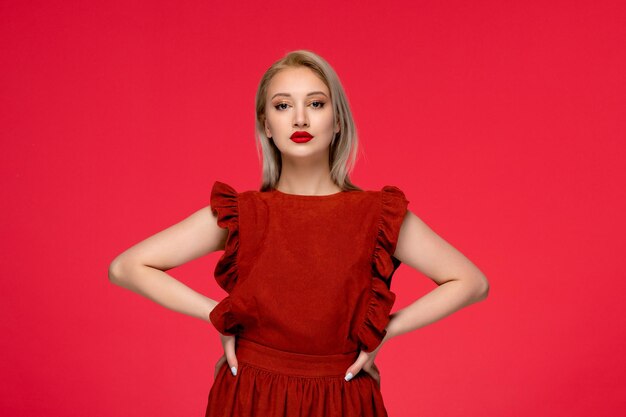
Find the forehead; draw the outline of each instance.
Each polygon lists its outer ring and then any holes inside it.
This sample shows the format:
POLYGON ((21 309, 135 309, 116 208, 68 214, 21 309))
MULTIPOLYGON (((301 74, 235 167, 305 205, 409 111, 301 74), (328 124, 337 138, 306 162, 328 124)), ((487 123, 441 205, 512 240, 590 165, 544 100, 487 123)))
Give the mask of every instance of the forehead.
POLYGON ((305 95, 312 91, 322 91, 328 95, 328 89, 323 81, 310 69, 306 67, 298 67, 294 68, 287 68, 280 71, 273 77, 268 86, 268 96, 271 97, 277 93, 285 93, 293 95, 305 95))

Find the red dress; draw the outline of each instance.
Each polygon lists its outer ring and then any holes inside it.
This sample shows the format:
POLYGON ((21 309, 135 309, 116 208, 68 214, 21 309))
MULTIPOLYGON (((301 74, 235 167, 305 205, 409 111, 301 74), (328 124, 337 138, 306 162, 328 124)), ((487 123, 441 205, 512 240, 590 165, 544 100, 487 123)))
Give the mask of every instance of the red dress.
POLYGON ((352 190, 321 196, 287 194, 275 189, 263 192, 252 190, 239 193, 229 185, 216 181, 211 191, 210 204, 218 219, 218 225, 229 230, 224 252, 214 269, 217 283, 229 294, 211 311, 210 320, 214 327, 224 335, 236 335, 237 375, 232 375, 227 363, 220 368, 209 394, 206 417, 387 417, 379 385, 363 369, 349 381, 343 380, 347 369, 357 359, 360 349, 371 353, 384 337, 395 295, 390 289, 391 278, 401 261, 393 257, 401 224, 409 202, 399 188, 388 185, 377 191, 352 190))

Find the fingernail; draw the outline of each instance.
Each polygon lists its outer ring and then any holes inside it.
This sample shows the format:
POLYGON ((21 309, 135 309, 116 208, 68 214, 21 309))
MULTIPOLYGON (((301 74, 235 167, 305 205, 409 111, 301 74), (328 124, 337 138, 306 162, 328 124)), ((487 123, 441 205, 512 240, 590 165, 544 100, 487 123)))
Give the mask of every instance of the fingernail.
POLYGON ((232 367, 231 368, 231 372, 235 377, 237 373, 237 368, 234 366, 232 367))
POLYGON ((351 372, 349 372, 345 377, 344 379, 347 381, 350 381, 351 380, 353 376, 351 372))

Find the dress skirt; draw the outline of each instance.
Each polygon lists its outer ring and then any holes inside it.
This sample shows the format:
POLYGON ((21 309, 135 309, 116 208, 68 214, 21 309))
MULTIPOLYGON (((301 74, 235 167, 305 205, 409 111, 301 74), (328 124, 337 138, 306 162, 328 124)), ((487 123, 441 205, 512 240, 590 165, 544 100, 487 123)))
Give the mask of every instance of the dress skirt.
POLYGON ((362 370, 348 382, 344 378, 346 371, 357 359, 359 351, 342 354, 314 355, 297 353, 278 350, 247 339, 236 338, 236 354, 238 362, 237 376, 233 376, 226 362, 219 370, 209 394, 205 417, 388 417, 378 383, 369 374, 362 370))

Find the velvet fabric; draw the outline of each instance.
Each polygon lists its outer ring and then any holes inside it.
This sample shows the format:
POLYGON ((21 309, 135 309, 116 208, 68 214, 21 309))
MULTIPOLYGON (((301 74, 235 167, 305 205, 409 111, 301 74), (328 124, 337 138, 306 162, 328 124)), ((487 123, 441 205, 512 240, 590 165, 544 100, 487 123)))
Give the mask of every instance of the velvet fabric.
POLYGON ((330 417, 376 417, 387 416, 379 387, 370 375, 361 370, 350 382, 343 379, 346 370, 356 359, 360 350, 372 352, 384 337, 395 295, 391 290, 391 278, 401 262, 393 256, 399 232, 409 201, 398 187, 387 185, 376 191, 348 191, 322 196, 288 194, 274 189, 263 192, 254 190, 239 192, 227 184, 216 180, 211 191, 210 204, 219 226, 228 230, 224 251, 215 268, 215 279, 228 294, 210 313, 211 324, 223 335, 236 335, 236 349, 239 365, 237 377, 225 365, 220 370, 210 390, 206 417, 240 416, 289 417, 319 416, 330 417))

